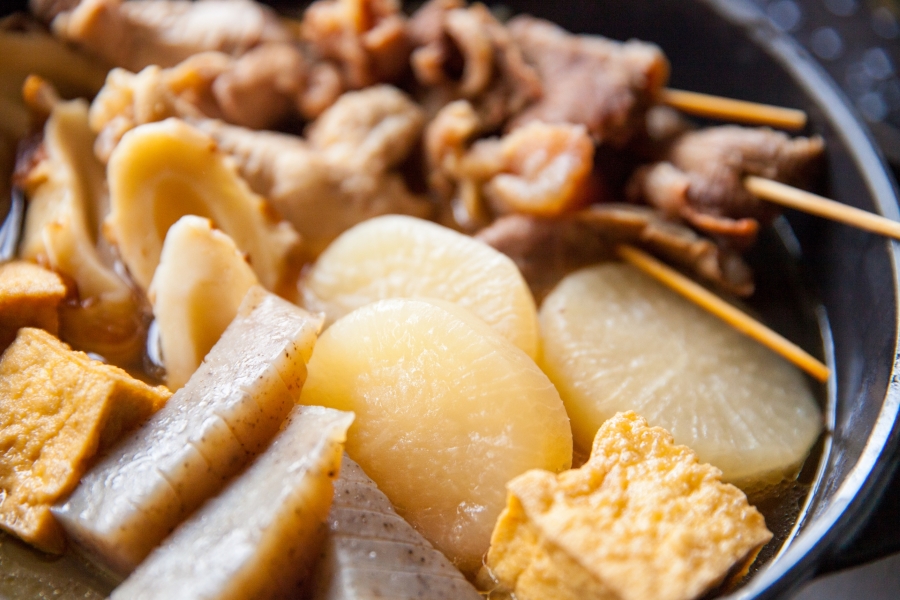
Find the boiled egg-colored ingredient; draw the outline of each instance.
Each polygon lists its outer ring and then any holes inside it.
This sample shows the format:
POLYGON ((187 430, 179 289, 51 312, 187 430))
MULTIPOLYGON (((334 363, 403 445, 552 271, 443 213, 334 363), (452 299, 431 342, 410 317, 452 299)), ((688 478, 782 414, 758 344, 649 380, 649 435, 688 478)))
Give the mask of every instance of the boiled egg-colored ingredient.
POLYGON ((298 597, 318 552, 333 494, 333 481, 339 474, 346 431, 353 419, 352 414, 319 407, 294 407, 285 426, 266 451, 219 495, 204 505, 175 531, 111 596, 112 600, 202 600, 236 600, 298 597))
POLYGON ((135 280, 143 289, 147 289, 159 262, 164 239, 169 228, 183 215, 195 215, 208 218, 233 239, 239 249, 248 256, 248 260, 260 281, 267 289, 276 290, 291 284, 298 268, 299 236, 289 223, 278 220, 263 197, 253 193, 237 173, 233 163, 220 152, 212 138, 176 118, 143 125, 128 132, 112 153, 108 166, 111 212, 107 220, 108 231, 117 244, 123 260, 135 280))
POLYGON ((821 414, 804 375, 782 358, 628 265, 610 263, 581 270, 565 278, 543 302, 540 313, 544 345, 542 366, 558 388, 572 421, 576 447, 585 451, 602 423, 619 411, 634 410, 653 423, 671 432, 677 443, 693 448, 700 460, 721 468, 725 480, 744 487, 777 483, 795 475, 823 427, 821 414))
POLYGON ((762 517, 737 487, 720 482, 721 471, 707 464, 701 464, 689 448, 675 444, 670 434, 660 427, 652 427, 633 412, 615 414, 599 430, 588 462, 583 467, 556 475, 546 471, 530 471, 508 482, 508 503, 494 531, 483 578, 514 594, 518 600, 573 599, 610 600, 692 600, 720 583, 735 566, 748 565, 771 536, 762 517))
POLYGON ((143 427, 111 449, 100 463, 87 473, 70 497, 52 509, 70 536, 111 570, 127 575, 177 525, 223 486, 269 444, 295 403, 306 377, 306 365, 321 324, 320 319, 256 286, 248 292, 236 316, 193 377, 143 427))
POLYGON ((483 243, 445 227, 413 217, 391 215, 371 219, 345 232, 326 249, 305 278, 303 292, 304 304, 311 310, 325 312, 329 321, 333 321, 357 308, 380 299, 403 297, 432 297, 459 304, 489 324, 532 358, 538 356, 539 334, 534 300, 519 270, 509 258, 483 243))
POLYGON ((163 405, 171 394, 163 387, 152 387, 133 378, 117 367, 104 364, 69 348, 52 335, 40 329, 22 328, 16 339, 0 358, 0 528, 47 552, 60 553, 65 549, 65 535, 49 509, 74 488, 96 454, 105 450, 124 432, 140 424, 163 405))
POLYGON ((355 412, 357 418, 348 435, 347 452, 389 498, 399 513, 466 574, 475 573, 489 544, 491 529, 504 504, 504 485, 508 480, 534 467, 556 472, 570 467, 572 452, 571 432, 564 407, 552 383, 525 353, 463 307, 435 300, 389 299, 360 308, 334 323, 319 339, 309 365, 309 377, 299 402, 355 412))
POLYGON ((149 296, 158 328, 163 361, 166 371, 166 385, 176 391, 186 383, 235 316, 242 301, 248 290, 258 283, 257 277, 229 235, 214 229, 208 219, 189 215, 181 218, 167 232, 160 259, 149 289, 149 296))
POLYGON ((397 514, 388 498, 353 460, 343 455, 340 478, 334 484, 334 498, 328 518, 328 531, 312 581, 309 596, 310 600, 362 600, 382 597, 398 600, 481 600, 478 592, 453 565, 408 523, 397 514))

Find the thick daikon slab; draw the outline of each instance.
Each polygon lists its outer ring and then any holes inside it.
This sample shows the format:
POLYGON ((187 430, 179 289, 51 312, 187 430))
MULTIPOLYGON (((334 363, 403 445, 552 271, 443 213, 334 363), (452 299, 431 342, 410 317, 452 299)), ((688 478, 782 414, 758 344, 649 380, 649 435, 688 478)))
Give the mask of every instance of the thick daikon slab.
POLYGON ((345 433, 353 420, 353 414, 322 407, 298 407, 294 410, 285 428, 262 455, 220 495, 207 503, 173 533, 111 596, 112 600, 180 599, 185 600, 263 600, 271 598, 296 597, 317 553, 333 495, 333 481, 339 474, 345 433))
POLYGON ((296 401, 306 377, 306 361, 310 355, 321 323, 319 319, 257 286, 249 291, 236 317, 189 382, 139 430, 112 449, 105 459, 89 472, 66 502, 53 511, 70 536, 110 569, 127 575, 155 546, 204 501, 222 489, 226 482, 268 445, 296 401))
POLYGON ((395 600, 480 600, 481 596, 453 565, 408 523, 396 514, 389 500, 355 462, 345 455, 341 467, 341 475, 334 486, 334 499, 328 519, 329 532, 314 579, 313 590, 309 597, 313 600, 358 600, 384 598, 395 600))

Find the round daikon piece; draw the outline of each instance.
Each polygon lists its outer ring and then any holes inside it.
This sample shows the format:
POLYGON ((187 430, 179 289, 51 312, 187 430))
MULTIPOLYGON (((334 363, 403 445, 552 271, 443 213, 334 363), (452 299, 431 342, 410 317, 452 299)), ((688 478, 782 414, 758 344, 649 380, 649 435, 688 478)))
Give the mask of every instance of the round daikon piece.
POLYGON ((822 429, 822 417, 804 376, 794 366, 713 316, 629 266, 611 263, 585 269, 567 276, 545 300, 539 313, 544 345, 543 368, 559 390, 571 418, 576 448, 588 451, 601 424, 617 412, 632 410, 671 432, 677 442, 693 449, 701 460, 722 469, 725 480, 745 486, 773 483, 794 475, 822 429))
POLYGON ((486 244, 442 226, 413 217, 390 215, 375 218, 355 226, 342 234, 320 256, 304 281, 303 298, 308 310, 325 312, 330 323, 355 309, 380 299, 403 297, 431 297, 455 303, 466 308, 490 325, 534 359, 538 354, 539 332, 534 299, 518 268, 509 258, 486 244))
POLYGON ((495 522, 505 504, 505 483, 519 474, 535 468, 558 472, 571 466, 572 441, 568 418, 558 393, 547 377, 524 352, 463 308, 446 302, 432 300, 388 299, 365 306, 338 320, 319 338, 308 366, 308 377, 299 402, 303 404, 321 405, 354 412, 357 417, 347 436, 346 451, 378 485, 405 518, 464 572, 472 576, 481 565, 495 522))

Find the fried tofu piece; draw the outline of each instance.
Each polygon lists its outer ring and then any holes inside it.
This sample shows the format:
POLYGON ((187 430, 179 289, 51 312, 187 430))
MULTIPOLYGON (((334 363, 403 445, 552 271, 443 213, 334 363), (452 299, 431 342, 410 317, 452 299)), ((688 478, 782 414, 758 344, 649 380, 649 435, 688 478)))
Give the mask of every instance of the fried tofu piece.
POLYGON ((738 488, 720 481, 721 472, 711 465, 699 463, 692 449, 674 443, 672 436, 662 428, 650 426, 634 412, 619 413, 599 428, 590 459, 583 467, 558 474, 533 469, 508 483, 508 504, 497 523, 480 583, 491 585, 491 575, 502 592, 512 592, 518 600, 532 600, 544 598, 598 600, 688 600, 698 597, 722 581, 730 573, 752 562, 760 548, 772 538, 761 515, 738 488))
POLYGON ((93 360, 83 353, 74 351, 47 332, 33 328, 22 328, 17 337, 0 359, 0 528, 17 536, 45 552, 60 553, 65 549, 64 533, 49 511, 51 505, 71 492, 88 467, 92 457, 109 446, 125 431, 138 425, 163 405, 171 394, 165 387, 153 387, 133 378, 121 369, 93 360))
POLYGON ((55 335, 58 331, 59 323, 57 308, 66 293, 66 288, 60 276, 35 264, 23 261, 15 261, 0 265, 0 352, 12 343, 21 327, 35 327, 43 329, 55 335))

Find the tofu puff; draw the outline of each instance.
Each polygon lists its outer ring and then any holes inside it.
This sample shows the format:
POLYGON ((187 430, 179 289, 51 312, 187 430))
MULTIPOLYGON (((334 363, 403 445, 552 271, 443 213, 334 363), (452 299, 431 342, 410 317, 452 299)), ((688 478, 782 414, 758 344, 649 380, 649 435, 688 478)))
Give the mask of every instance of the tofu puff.
POLYGON ((632 412, 615 414, 597 432, 590 459, 583 467, 558 474, 533 469, 508 483, 508 503, 493 533, 485 570, 480 575, 483 585, 514 593, 518 600, 564 599, 601 600, 689 600, 705 593, 724 579, 729 572, 751 563, 760 548, 772 538, 760 513, 748 503, 745 495, 736 487, 720 482, 721 471, 701 462, 690 448, 674 444, 672 436, 662 428, 649 426, 644 419, 632 412))
POLYGON ((65 547, 64 534, 50 512, 51 505, 66 496, 78 483, 96 453, 109 447, 123 432, 138 425, 163 405, 171 394, 163 387, 152 387, 134 379, 118 368, 101 363, 80 352, 73 351, 51 335, 39 329, 23 328, 0 360, 0 490, 3 500, 0 504, 0 528, 47 552, 60 553, 65 547))
POLYGON ((25 261, 14 261, 0 266, 0 351, 5 350, 15 338, 19 329, 27 326, 41 328, 55 335, 58 330, 58 306, 66 294, 66 289, 61 279, 57 274, 25 261))

